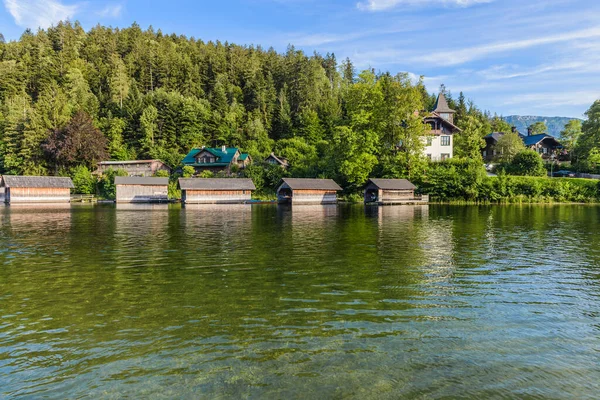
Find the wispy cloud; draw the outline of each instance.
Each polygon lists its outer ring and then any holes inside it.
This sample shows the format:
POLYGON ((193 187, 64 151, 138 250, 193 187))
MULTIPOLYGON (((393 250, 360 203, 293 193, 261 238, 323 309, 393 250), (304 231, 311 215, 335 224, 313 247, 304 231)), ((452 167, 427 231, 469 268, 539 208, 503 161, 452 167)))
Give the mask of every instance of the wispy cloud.
POLYGON ((34 29, 39 28, 47 28, 56 23, 62 20, 72 19, 80 10, 82 3, 67 5, 55 0, 4 0, 5 7, 14 19, 16 24, 21 27, 34 29))
POLYGON ((96 13, 98 15, 101 17, 105 17, 118 18, 121 16, 123 9, 123 5, 121 4, 111 4, 113 5, 108 5, 96 13))
POLYGON ((440 4, 449 6, 466 7, 472 6, 478 4, 489 3, 495 0, 368 0, 366 1, 357 3, 357 7, 361 10, 370 11, 382 11, 391 9, 401 5, 412 6, 423 6, 433 4, 440 4))
POLYGON ((504 103, 506 105, 510 105, 527 104, 536 108, 545 108, 561 106, 573 106, 582 105, 586 106, 591 104, 600 97, 597 91, 574 91, 566 93, 549 93, 545 92, 537 93, 531 93, 515 96, 507 99, 504 103))
MULTIPOLYGON (((439 65, 448 66, 459 65, 491 55, 499 53, 504 53, 550 44, 600 37, 600 27, 596 27, 587 29, 527 39, 505 42, 500 42, 454 50, 439 51, 435 53, 435 58, 439 65)), ((429 52, 427 55, 417 56, 411 58, 412 62, 430 62, 432 56, 429 52)))

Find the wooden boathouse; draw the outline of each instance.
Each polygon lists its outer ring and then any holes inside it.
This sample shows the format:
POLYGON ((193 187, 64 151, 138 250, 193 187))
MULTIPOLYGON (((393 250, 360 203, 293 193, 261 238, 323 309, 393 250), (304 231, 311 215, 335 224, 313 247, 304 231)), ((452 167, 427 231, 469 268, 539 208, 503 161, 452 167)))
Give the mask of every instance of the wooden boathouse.
POLYGON ((232 204, 250 202, 252 191, 257 190, 251 179, 243 178, 179 178, 179 186, 182 192, 182 202, 188 204, 232 204))
POLYGON ((364 190, 364 203, 387 204, 423 204, 429 201, 429 195, 419 195, 415 194, 416 186, 406 179, 377 179, 373 178, 368 180, 367 184, 364 190))
POLYGON ((70 203, 70 189, 74 188, 71 178, 65 177, 24 176, 17 176, 5 175, 0 178, 0 201, 7 204, 22 203, 70 203))
POLYGON ((123 177, 115 176, 116 198, 116 203, 143 203, 168 202, 168 187, 169 179, 157 177, 123 177))
POLYGON ((283 178, 277 190, 277 198, 279 203, 302 204, 333 204, 337 202, 337 192, 343 190, 337 183, 330 179, 287 178, 283 178))
POLYGON ((102 161, 98 163, 98 168, 95 172, 95 174, 101 175, 105 173, 110 169, 115 170, 125 170, 129 176, 150 177, 154 176, 160 171, 165 171, 170 174, 171 170, 168 166, 161 161, 155 159, 153 160, 139 160, 117 161, 102 161))

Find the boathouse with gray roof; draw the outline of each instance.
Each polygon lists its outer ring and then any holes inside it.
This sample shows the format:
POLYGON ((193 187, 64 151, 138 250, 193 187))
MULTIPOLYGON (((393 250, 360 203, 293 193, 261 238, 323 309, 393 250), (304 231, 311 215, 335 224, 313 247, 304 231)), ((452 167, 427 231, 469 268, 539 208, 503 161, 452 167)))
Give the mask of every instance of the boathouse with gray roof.
POLYGON ((277 198, 279 203, 300 204, 333 204, 337 202, 337 192, 343 189, 334 181, 330 179, 291 178, 283 178, 280 182, 277 191, 277 198))
POLYGON ((168 187, 169 179, 161 177, 125 177, 115 176, 116 200, 117 203, 156 203, 168 201, 168 187))
POLYGON ((70 190, 75 187, 70 177, 22 176, 3 175, 0 179, 0 201, 7 204, 24 203, 70 203, 70 190))
POLYGON ((405 179, 390 179, 370 178, 367 183, 364 190, 364 202, 378 204, 420 204, 427 203, 430 198, 426 195, 419 195, 415 193, 417 187, 409 181, 405 179))
POLYGON ((247 178, 179 178, 179 184, 182 194, 182 202, 188 204, 237 204, 250 202, 252 193, 256 188, 252 180, 247 178))

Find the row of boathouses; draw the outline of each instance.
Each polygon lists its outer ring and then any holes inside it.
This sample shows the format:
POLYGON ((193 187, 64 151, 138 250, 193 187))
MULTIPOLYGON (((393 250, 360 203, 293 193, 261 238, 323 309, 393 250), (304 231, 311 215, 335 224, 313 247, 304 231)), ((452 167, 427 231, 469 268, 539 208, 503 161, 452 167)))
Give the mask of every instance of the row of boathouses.
MULTIPOLYGON (((74 188, 73 182, 67 177, 4 176, 0 177, 0 203, 64 203, 70 201, 70 190, 74 188)), ((252 192, 257 190, 252 180, 247 178, 179 178, 178 185, 181 191, 181 202, 189 204, 247 203, 251 201, 252 192)), ((337 202, 337 193, 343 189, 332 179, 283 178, 276 191, 278 203, 301 204, 333 204, 337 202)), ((168 192, 169 179, 161 177, 119 177, 115 177, 116 203, 148 203, 169 201, 168 192)), ((364 189, 364 202, 379 204, 422 204, 428 202, 428 196, 415 194, 416 187, 405 179, 370 179, 364 189)))

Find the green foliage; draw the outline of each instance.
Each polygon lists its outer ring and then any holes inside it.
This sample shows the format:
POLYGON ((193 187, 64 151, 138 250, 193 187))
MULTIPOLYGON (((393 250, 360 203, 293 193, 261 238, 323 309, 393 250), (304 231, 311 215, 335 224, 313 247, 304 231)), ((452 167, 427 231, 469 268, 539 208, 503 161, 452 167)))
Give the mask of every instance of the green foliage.
POLYGON ((541 121, 537 121, 528 127, 528 133, 530 132, 531 136, 532 135, 547 133, 548 131, 548 127, 547 127, 545 122, 541 121))
POLYGON ((169 172, 165 170, 159 170, 153 175, 156 177, 169 177, 169 172))
POLYGON ((466 115, 461 122, 459 127, 460 127, 462 131, 455 135, 455 156, 460 157, 467 158, 476 160, 481 158, 481 150, 485 145, 485 140, 482 138, 489 133, 483 130, 484 126, 482 122, 475 116, 471 115, 466 115))
POLYGON ((122 169, 116 170, 110 168, 104 172, 98 182, 98 194, 105 199, 109 199, 114 200, 116 197, 116 188, 114 182, 116 176, 128 176, 128 173, 122 169))
POLYGON ((501 136, 496 144, 496 148, 500 155, 500 161, 510 163, 515 156, 526 149, 524 145, 522 140, 516 132, 510 132, 501 136))
POLYGON ((182 169, 182 177, 187 178, 193 177, 194 173, 195 175, 195 171, 194 167, 190 166, 184 166, 182 169))
POLYGON ((203 171, 199 174, 198 175, 199 178, 211 178, 215 177, 215 174, 213 172, 209 170, 204 170, 206 171, 203 171))
POLYGON ((415 181, 421 192, 430 194, 432 201, 456 201, 506 203, 555 202, 600 202, 600 184, 595 180, 572 178, 558 178, 523 176, 512 176, 500 171, 496 177, 487 175, 481 164, 473 160, 463 160, 454 159, 439 163, 431 163, 422 179, 415 181))
POLYGON ((582 132, 576 143, 575 150, 577 164, 579 169, 586 172, 596 172, 600 161, 598 154, 600 154, 600 100, 596 100, 586 113, 587 119, 582 124, 582 132))
POLYGON ((73 168, 70 173, 75 189, 74 188, 74 193, 81 194, 94 194, 95 192, 96 179, 89 170, 86 166, 81 165, 73 168))
POLYGON ((168 195, 169 199, 181 199, 181 191, 178 186, 178 182, 176 180, 174 181, 170 181, 168 185, 168 195))
POLYGON ((532 150, 525 150, 516 154, 510 163, 505 168, 507 173, 511 175, 532 176, 546 176, 546 170, 542 159, 538 153, 532 150))
POLYGON ((568 152, 572 153, 576 147, 579 139, 582 133, 582 123, 579 119, 575 119, 570 121, 566 124, 561 132, 561 143, 568 152))

